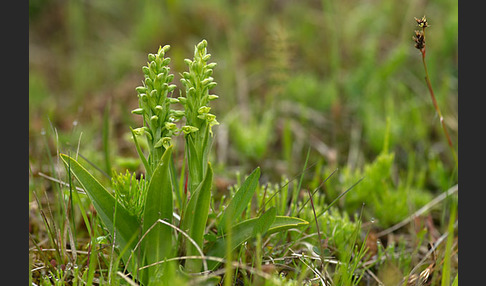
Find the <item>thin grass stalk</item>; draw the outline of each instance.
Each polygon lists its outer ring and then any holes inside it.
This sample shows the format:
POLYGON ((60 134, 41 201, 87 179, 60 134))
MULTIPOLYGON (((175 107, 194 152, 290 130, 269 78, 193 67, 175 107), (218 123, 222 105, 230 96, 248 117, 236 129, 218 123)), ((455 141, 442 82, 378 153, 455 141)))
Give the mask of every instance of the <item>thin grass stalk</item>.
POLYGON ((231 264, 233 258, 232 239, 232 234, 231 221, 228 219, 222 222, 226 224, 227 233, 226 238, 226 261, 227 261, 224 268, 225 269, 224 282, 224 286, 230 286, 232 285, 233 275, 233 267, 232 262, 231 264))
POLYGON ((321 264, 322 266, 322 261, 324 261, 324 251, 322 243, 322 240, 316 213, 315 210, 313 199, 313 195, 310 190, 308 190, 310 203, 312 208, 315 221, 318 238, 318 243, 319 251, 320 251, 319 255, 321 258, 321 264))
POLYGON ((456 169, 458 165, 458 160, 451 138, 449 134, 446 126, 440 109, 438 104, 431 84, 426 62, 425 28, 429 25, 425 16, 420 19, 415 18, 419 27, 421 28, 421 31, 415 31, 415 35, 414 39, 416 43, 415 47, 420 50, 425 73, 425 79, 433 104, 435 109, 439 117, 440 122, 445 136, 453 157, 455 164, 456 169))
POLYGON ((458 206, 454 204, 452 207, 451 213, 449 221, 448 230, 449 235, 446 242, 446 245, 444 257, 444 263, 442 269, 441 286, 443 286, 450 285, 451 271, 451 262, 452 246, 454 238, 454 223, 456 219, 457 207, 458 206))

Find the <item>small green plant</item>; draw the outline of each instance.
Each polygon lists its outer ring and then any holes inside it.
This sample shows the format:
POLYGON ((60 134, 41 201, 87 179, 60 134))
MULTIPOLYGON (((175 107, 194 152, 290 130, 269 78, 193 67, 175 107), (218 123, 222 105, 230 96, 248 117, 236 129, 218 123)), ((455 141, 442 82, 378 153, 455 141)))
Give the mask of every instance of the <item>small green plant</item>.
POLYGON ((307 225, 306 221, 298 218, 278 215, 275 207, 271 207, 257 217, 242 219, 242 215, 249 206, 258 184, 260 169, 256 168, 245 180, 216 217, 216 233, 205 233, 210 211, 213 172, 209 158, 213 133, 211 127, 219 123, 210 111, 209 102, 219 97, 208 93, 216 84, 211 76, 216 63, 208 63, 210 56, 207 52, 207 42, 203 40, 196 45, 193 60, 185 59, 190 71, 182 73, 181 81, 184 88, 184 95, 177 98, 172 97, 176 86, 170 83, 174 78, 169 69, 170 58, 165 56, 170 46, 160 47, 157 54, 148 54, 148 64, 142 68, 145 79, 142 86, 136 88, 139 100, 139 107, 131 112, 143 116, 143 126, 131 130, 136 149, 145 169, 145 175, 138 178, 129 172, 112 175, 112 193, 74 158, 64 154, 60 155, 68 170, 68 174, 72 173, 84 188, 110 235, 111 242, 115 244, 126 268, 136 280, 145 285, 165 283, 174 274, 176 255, 185 255, 186 259, 180 259, 184 272, 197 273, 203 270, 215 270, 225 257, 230 258, 232 253, 248 239, 307 225), (172 162, 173 137, 183 133, 185 140, 185 159, 188 171, 186 188, 180 195, 176 170, 172 162), (175 208, 174 191, 182 201, 179 209, 175 208), (185 110, 175 110, 170 107, 174 103, 181 103, 185 110), (185 125, 178 127, 178 122, 185 118, 185 125), (210 260, 205 256, 220 258, 210 260), (147 141, 146 148, 141 143, 147 141), (206 243, 205 238, 211 238, 206 243))

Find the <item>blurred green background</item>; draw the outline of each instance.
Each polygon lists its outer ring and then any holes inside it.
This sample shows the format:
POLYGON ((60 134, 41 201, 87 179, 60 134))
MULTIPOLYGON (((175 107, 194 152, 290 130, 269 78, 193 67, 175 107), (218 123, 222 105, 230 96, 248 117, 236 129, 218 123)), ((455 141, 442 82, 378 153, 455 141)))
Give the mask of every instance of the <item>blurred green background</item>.
POLYGON ((234 1, 213 0, 207 1, 87 1, 38 0, 29 2, 29 147, 31 169, 40 171, 46 163, 45 144, 56 146, 61 150, 79 148, 81 154, 96 164, 103 165, 103 114, 109 115, 109 151, 114 160, 113 167, 130 165, 130 158, 137 158, 135 147, 127 140, 128 126, 137 127, 141 125, 140 118, 129 112, 139 105, 135 90, 144 78, 140 68, 147 63, 147 54, 156 52, 159 46, 170 44, 171 70, 176 75, 174 83, 180 86, 179 74, 186 70, 183 58, 192 58, 194 46, 202 39, 209 41, 208 50, 217 64, 213 76, 218 84, 212 91, 220 97, 211 105, 221 125, 214 128, 215 136, 213 159, 220 175, 231 174, 236 170, 247 173, 260 164, 267 179, 279 180, 282 173, 290 176, 302 170, 309 146, 311 151, 311 162, 319 161, 323 173, 345 166, 350 170, 360 168, 377 157, 388 141, 388 151, 395 153, 392 179, 414 171, 421 188, 432 190, 449 188, 458 179, 450 176, 454 164, 424 80, 424 72, 420 52, 414 48, 412 37, 416 24, 414 17, 427 16, 430 26, 427 31, 427 62, 432 84, 451 136, 457 147, 458 55, 458 2, 453 0, 422 1, 352 0, 294 1, 290 0, 234 1))

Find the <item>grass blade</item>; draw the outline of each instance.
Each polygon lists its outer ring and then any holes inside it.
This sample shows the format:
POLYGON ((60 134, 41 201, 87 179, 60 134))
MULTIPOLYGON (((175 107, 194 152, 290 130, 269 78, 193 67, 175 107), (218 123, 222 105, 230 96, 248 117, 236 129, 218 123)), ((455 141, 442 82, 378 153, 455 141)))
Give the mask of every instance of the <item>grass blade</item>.
POLYGON ((111 168, 110 147, 109 142, 110 122, 110 118, 109 118, 111 107, 111 102, 108 102, 107 106, 105 108, 103 116, 102 142, 104 157, 106 173, 110 175, 111 175, 111 168))
MULTIPOLYGON (((231 248, 233 250, 249 239, 254 237, 255 227, 259 228, 264 231, 263 222, 267 222, 271 219, 268 217, 260 221, 259 219, 269 212, 268 211, 258 218, 254 218, 246 220, 235 225, 231 229, 232 234, 231 241, 231 248), (262 224, 258 226, 256 226, 257 224, 262 224)), ((308 222, 299 218, 283 216, 276 216, 266 232, 266 234, 270 234, 283 231, 292 228, 303 227, 308 225, 308 222)), ((224 258, 226 250, 226 236, 222 236, 216 240, 214 244, 209 247, 207 256, 214 256, 224 258)), ((208 261, 208 268, 213 271, 219 264, 219 262, 213 261, 208 261)), ((266 216, 271 216, 271 212, 270 214, 266 216)))
POLYGON ((441 286, 443 286, 450 285, 451 269, 451 262, 452 246, 454 239, 454 224, 456 219, 457 205, 453 204, 451 212, 448 227, 448 232, 449 234, 447 238, 445 251, 444 258, 444 263, 442 269, 442 273, 441 286))
POLYGON ((341 198, 345 195, 358 184, 364 179, 364 177, 360 179, 349 188, 345 191, 342 193, 335 199, 323 210, 316 216, 314 220, 318 220, 316 219, 321 216, 331 208, 334 204, 338 202, 340 198, 341 198))

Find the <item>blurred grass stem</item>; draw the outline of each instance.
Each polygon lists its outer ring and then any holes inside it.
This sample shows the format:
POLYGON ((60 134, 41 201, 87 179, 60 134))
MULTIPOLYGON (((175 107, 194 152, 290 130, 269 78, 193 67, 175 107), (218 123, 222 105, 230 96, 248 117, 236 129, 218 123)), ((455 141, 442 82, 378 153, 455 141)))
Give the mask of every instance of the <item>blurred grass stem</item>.
MULTIPOLYGON (((425 61, 426 53, 426 49, 425 44, 420 50, 420 51, 422 55, 422 60, 425 72, 425 80, 431 96, 434 107, 439 117, 440 122, 442 126, 443 131, 446 137, 448 144, 453 156, 456 168, 457 168, 458 164, 458 159, 450 136, 448 132, 440 109, 438 104, 431 84, 430 79, 427 68, 426 59, 425 61)), ((425 25, 423 28, 422 26, 423 37, 425 40, 425 25)))

